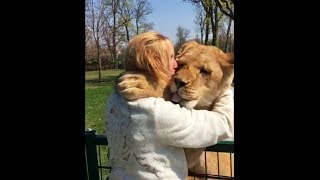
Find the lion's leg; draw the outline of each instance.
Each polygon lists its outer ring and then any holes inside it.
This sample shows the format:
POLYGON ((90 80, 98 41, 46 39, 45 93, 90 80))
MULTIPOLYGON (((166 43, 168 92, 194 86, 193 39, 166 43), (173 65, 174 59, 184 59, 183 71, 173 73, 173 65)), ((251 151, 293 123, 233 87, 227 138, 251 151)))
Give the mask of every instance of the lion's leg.
POLYGON ((210 174, 216 175, 229 176, 229 177, 234 174, 234 161, 233 157, 230 153, 218 152, 220 153, 214 152, 207 152, 207 173, 210 174))
MULTIPOLYGON (((201 154, 199 161, 193 168, 189 168, 189 172, 192 172, 198 174, 207 174, 216 175, 229 176, 234 175, 234 157, 228 153, 218 152, 220 153, 214 152, 205 152, 201 154)), ((200 178, 196 177, 188 176, 188 180, 192 180, 193 179, 197 180, 206 179, 204 178, 200 178)))

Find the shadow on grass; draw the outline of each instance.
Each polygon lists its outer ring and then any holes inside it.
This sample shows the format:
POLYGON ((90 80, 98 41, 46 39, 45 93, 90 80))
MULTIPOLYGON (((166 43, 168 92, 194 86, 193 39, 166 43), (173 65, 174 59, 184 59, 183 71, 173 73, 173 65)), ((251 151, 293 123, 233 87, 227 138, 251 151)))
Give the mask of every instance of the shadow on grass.
POLYGON ((89 79, 85 80, 85 83, 91 85, 97 86, 104 85, 114 85, 115 81, 115 79, 119 76, 107 76, 109 77, 105 77, 101 78, 101 82, 102 81, 100 85, 98 77, 97 79, 89 79))

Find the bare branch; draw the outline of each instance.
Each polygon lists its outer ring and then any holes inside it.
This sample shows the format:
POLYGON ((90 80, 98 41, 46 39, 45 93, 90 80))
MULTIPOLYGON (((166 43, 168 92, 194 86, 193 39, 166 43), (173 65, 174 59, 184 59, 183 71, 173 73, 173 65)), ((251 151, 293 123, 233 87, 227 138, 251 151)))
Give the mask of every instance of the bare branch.
POLYGON ((228 2, 225 0, 215 0, 215 2, 218 6, 219 8, 224 14, 232 19, 234 19, 234 15, 232 10, 229 6, 228 2), (221 3, 220 1, 224 2, 226 4, 226 8, 230 11, 228 12, 223 8, 221 3))

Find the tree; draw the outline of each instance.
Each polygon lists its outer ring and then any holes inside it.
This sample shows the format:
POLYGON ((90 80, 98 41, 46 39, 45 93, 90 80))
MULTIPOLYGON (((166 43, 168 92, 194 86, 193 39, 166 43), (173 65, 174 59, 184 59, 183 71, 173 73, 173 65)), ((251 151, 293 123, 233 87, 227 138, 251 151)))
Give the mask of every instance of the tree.
POLYGON ((133 4, 132 0, 123 0, 122 3, 119 4, 118 12, 120 15, 120 21, 121 25, 122 23, 124 24, 126 37, 127 43, 129 42, 131 36, 130 33, 130 29, 132 29, 132 20, 134 19, 134 15, 133 4))
POLYGON ((126 41, 125 34, 123 31, 123 26, 128 22, 126 21, 122 21, 120 17, 119 10, 120 12, 119 7, 122 7, 121 2, 122 4, 123 0, 106 0, 107 10, 108 13, 105 15, 110 18, 106 18, 105 23, 104 36, 105 42, 108 48, 111 55, 112 63, 114 63, 114 68, 118 70, 118 61, 117 56, 118 58, 117 46, 122 42, 126 41))
POLYGON ((196 8, 195 9, 196 17, 194 21, 195 25, 196 23, 197 29, 200 33, 200 42, 201 44, 205 42, 203 40, 205 25, 205 12, 201 6, 200 4, 195 4, 196 8))
POLYGON ((153 29, 154 23, 150 22, 141 22, 139 26, 139 33, 148 31, 153 29))
POLYGON ((217 46, 218 46, 219 40, 218 42, 219 26, 219 22, 223 15, 225 15, 231 18, 232 20, 234 17, 232 8, 233 6, 233 1, 231 0, 183 0, 186 2, 192 3, 192 4, 197 6, 201 5, 203 9, 205 12, 205 44, 208 44, 209 30, 211 28, 212 38, 211 44, 217 46))
POLYGON ((189 2, 196 6, 202 6, 203 9, 205 13, 205 17, 204 21, 205 25, 205 37, 204 44, 208 44, 209 36, 211 27, 210 26, 213 21, 212 20, 213 16, 212 18, 213 9, 212 11, 213 4, 212 6, 213 1, 211 0, 184 0, 185 2, 189 2))
POLYGON ((231 52, 233 48, 233 22, 231 18, 227 16, 223 16, 222 20, 219 27, 219 32, 218 37, 219 35, 219 40, 218 47, 226 52, 231 52))
POLYGON ((120 53, 121 55, 119 48, 124 47, 129 42, 132 35, 152 29, 153 23, 146 22, 146 16, 152 12, 150 3, 146 0, 85 0, 86 25, 86 60, 95 61, 94 59, 97 59, 99 72, 99 82, 101 82, 101 75, 102 61, 107 61, 109 62, 107 67, 112 63, 115 69, 118 69, 118 60, 120 53), (97 56, 93 59, 87 58, 88 54, 97 56), (91 49, 93 44, 96 50, 91 49), (102 54, 104 56, 102 60, 101 59, 102 54), (95 43, 91 44, 91 40, 95 43), (109 52, 101 52, 106 50, 109 52))
POLYGON ((86 65, 92 65, 93 63, 93 61, 97 60, 97 48, 96 48, 92 33, 92 32, 90 28, 91 27, 85 26, 85 61, 86 65))
POLYGON ((100 54, 101 46, 102 31, 103 27, 105 6, 102 2, 102 0, 86 0, 86 4, 85 2, 86 8, 86 23, 87 31, 89 32, 91 31, 90 35, 91 34, 93 38, 95 47, 97 51, 96 57, 98 61, 98 65, 99 81, 101 84, 101 61, 100 54))
POLYGON ((137 35, 141 32, 148 31, 146 30, 152 29, 153 25, 154 24, 145 22, 145 20, 146 16, 152 13, 152 9, 150 4, 151 3, 146 0, 136 0, 134 10, 135 23, 136 31, 136 35, 137 35))
MULTIPOLYGON (((214 0, 201 0, 198 2, 200 2, 202 6, 206 13, 206 17, 207 21, 210 20, 210 23, 208 23, 208 21, 206 26, 212 25, 211 26, 210 28, 212 33, 212 39, 211 44, 215 46, 217 45, 217 38, 219 22, 222 16, 221 13, 219 16, 218 8, 214 0)), ((207 27, 206 28, 206 37, 205 44, 208 44, 208 32, 209 28, 207 27)))
POLYGON ((175 45, 175 49, 176 53, 177 51, 182 45, 183 44, 187 41, 187 38, 189 38, 190 30, 188 29, 186 29, 182 27, 179 25, 177 29, 177 31, 176 35, 177 39, 175 45))
POLYGON ((233 0, 214 0, 216 4, 219 8, 222 13, 227 16, 233 20, 234 20, 233 5, 234 4, 233 0))
POLYGON ((228 48, 229 40, 230 39, 232 39, 228 36, 232 36, 231 35, 230 31, 232 23, 232 19, 233 18, 229 17, 229 21, 227 30, 226 39, 225 48, 224 49, 226 53, 228 49, 226 48, 228 48))

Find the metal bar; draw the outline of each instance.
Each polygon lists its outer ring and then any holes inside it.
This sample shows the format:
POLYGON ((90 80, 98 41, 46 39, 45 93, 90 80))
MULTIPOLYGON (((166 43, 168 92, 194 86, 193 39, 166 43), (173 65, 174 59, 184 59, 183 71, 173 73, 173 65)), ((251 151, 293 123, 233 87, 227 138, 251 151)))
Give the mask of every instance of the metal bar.
POLYGON ((94 143, 97 145, 108 145, 107 137, 104 135, 96 135, 96 137, 94 143))
POLYGON ((217 145, 210 146, 206 148, 206 151, 221 152, 225 152, 234 153, 234 145, 232 144, 215 144, 217 145))
MULTIPOLYGON (((102 165, 101 160, 101 149, 100 151, 101 147, 100 146, 102 145, 98 145, 98 150, 99 154, 98 152, 99 156, 98 154, 99 158, 99 163, 97 167, 101 166, 102 165)), ((103 179, 102 173, 102 169, 100 168, 99 167, 100 174, 100 178, 98 179, 103 179)))
POLYGON ((230 153, 230 173, 232 178, 233 176, 232 169, 233 171, 232 164, 232 153, 230 153))
POLYGON ((99 180, 99 175, 97 167, 98 166, 97 155, 97 150, 96 145, 94 142, 96 137, 95 132, 95 130, 90 130, 92 131, 86 131, 85 134, 85 146, 86 152, 87 164, 88 170, 89 180, 99 180))
POLYGON ((219 164, 220 166, 219 161, 219 152, 217 152, 217 156, 218 170, 218 175, 220 178, 220 169, 219 164))
MULTIPOLYGON (((97 145, 101 145, 105 146, 108 145, 107 137, 104 135, 96 135, 94 130, 88 130, 90 131, 86 131, 86 150, 87 166, 88 172, 87 170, 86 175, 89 175, 89 180, 98 180, 100 175, 102 179, 102 175, 101 174, 103 169, 111 170, 113 168, 106 166, 102 166, 102 164, 100 146, 99 147, 99 165, 98 162, 97 145)), ((209 151, 218 152, 229 152, 230 154, 230 160, 231 168, 230 166, 231 172, 231 176, 233 176, 232 171, 232 160, 231 153, 234 153, 234 148, 233 141, 222 141, 217 144, 206 148, 205 150, 211 152, 209 151)), ((218 179, 234 179, 233 177, 223 176, 220 175, 219 168, 218 169, 218 175, 206 174, 197 174, 191 173, 188 175, 193 176, 195 177, 193 178, 200 177, 218 179)), ((205 169, 207 174, 207 164, 205 164, 205 169)), ((109 150, 107 149, 108 150, 107 155, 109 160, 109 150)), ((219 155, 217 152, 218 160, 218 164, 219 162, 219 155)), ((205 155, 205 163, 206 161, 206 153, 205 155)))
POLYGON ((189 175, 194 177, 194 178, 196 177, 201 178, 205 178, 220 179, 228 179, 233 180, 234 178, 235 177, 224 176, 222 175, 218 176, 220 175, 206 174, 200 174, 190 173, 189 175))
POLYGON ((107 166, 97 166, 98 168, 105 169, 113 169, 111 167, 107 166))
POLYGON ((87 163, 87 159, 86 156, 87 158, 86 153, 85 151, 85 180, 89 180, 88 174, 87 170, 88 171, 87 163))

